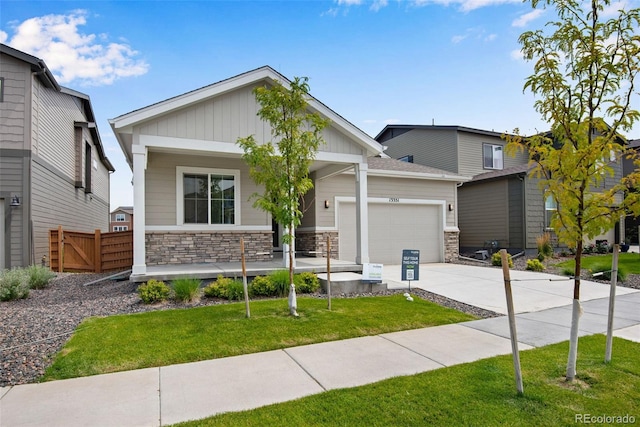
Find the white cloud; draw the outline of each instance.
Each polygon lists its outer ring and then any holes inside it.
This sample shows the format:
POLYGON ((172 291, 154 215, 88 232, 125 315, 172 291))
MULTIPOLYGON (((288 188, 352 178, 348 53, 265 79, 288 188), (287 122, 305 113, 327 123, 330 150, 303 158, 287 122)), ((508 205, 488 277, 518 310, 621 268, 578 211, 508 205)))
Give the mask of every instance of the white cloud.
POLYGON ((370 10, 375 11, 377 11, 376 12, 385 7, 388 5, 388 0, 374 0, 370 8, 370 10))
POLYGON ((0 43, 5 43, 8 37, 8 34, 5 32, 1 30, 0 31, 0 43))
POLYGON ((490 34, 486 34, 486 32, 483 28, 479 27, 473 27, 467 29, 464 34, 455 35, 451 39, 451 43, 457 44, 463 41, 468 38, 472 38, 474 39, 481 40, 484 42, 491 42, 497 39, 497 34, 494 33, 490 34))
POLYGON ((510 54, 511 58, 514 60, 519 60, 517 61, 524 60, 524 56, 521 50, 512 50, 510 54))
MULTIPOLYGON (((415 7, 422 7, 434 4, 445 6, 457 5, 461 11, 467 12, 484 7, 512 3, 521 3, 521 0, 406 0, 406 4, 415 7)), ((370 3, 366 0, 334 0, 334 3, 341 7, 347 8, 353 6, 359 6, 370 3)), ((371 5, 369 9, 376 12, 388 5, 388 0, 372 0, 371 5)), ((322 14, 336 16, 337 12, 336 8, 332 8, 322 14)), ((399 4, 404 0, 398 0, 399 4)))
POLYGON ((77 10, 65 15, 49 15, 31 18, 14 26, 14 33, 12 37, 6 36, 6 44, 44 60, 60 84, 66 84, 73 81, 89 85, 109 85, 119 78, 143 75, 148 71, 149 66, 144 60, 134 59, 139 54, 126 43, 109 43, 107 34, 83 34, 78 28, 87 24, 87 11, 77 10))
POLYGON ((453 42, 451 43, 457 44, 461 42, 462 41, 467 38, 467 35, 455 35, 457 36, 453 36, 451 40, 453 42))
POLYGON ((536 9, 528 13, 522 15, 511 23, 513 27, 524 27, 530 22, 538 18, 544 14, 544 9, 536 9))

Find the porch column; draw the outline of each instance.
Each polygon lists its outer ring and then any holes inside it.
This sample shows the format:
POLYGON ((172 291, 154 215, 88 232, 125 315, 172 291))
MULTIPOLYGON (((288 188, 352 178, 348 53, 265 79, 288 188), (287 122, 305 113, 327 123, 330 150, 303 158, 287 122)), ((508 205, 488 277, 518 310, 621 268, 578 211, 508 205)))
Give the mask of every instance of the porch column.
POLYGON ((134 206, 133 229, 133 258, 132 275, 142 275, 146 274, 145 210, 145 173, 147 161, 147 151, 146 147, 137 145, 132 145, 133 163, 133 186, 134 206))
POLYGON ((368 163, 360 163, 355 165, 356 193, 356 258, 355 262, 358 264, 369 263, 368 225, 368 206, 367 177, 368 163))

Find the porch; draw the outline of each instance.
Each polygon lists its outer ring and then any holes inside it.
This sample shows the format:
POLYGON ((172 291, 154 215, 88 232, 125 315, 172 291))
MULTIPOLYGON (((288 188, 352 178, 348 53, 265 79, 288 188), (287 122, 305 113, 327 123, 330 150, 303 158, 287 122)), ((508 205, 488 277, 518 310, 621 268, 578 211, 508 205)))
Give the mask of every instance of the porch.
MULTIPOLYGON (((214 279, 221 275, 228 277, 242 277, 242 269, 241 262, 222 262, 218 263, 183 264, 179 265, 159 265, 147 266, 146 274, 136 275, 132 274, 129 279, 134 282, 142 282, 152 279, 167 281, 180 277, 192 277, 202 279, 214 279)), ((247 276, 252 277, 260 275, 265 275, 274 270, 285 269, 281 253, 276 253, 272 259, 267 261, 245 262, 247 276)), ((295 273, 307 271, 317 273, 327 273, 327 258, 297 256, 296 261, 295 273)), ((346 261, 331 259, 330 266, 332 272, 362 272, 362 265, 346 261)))

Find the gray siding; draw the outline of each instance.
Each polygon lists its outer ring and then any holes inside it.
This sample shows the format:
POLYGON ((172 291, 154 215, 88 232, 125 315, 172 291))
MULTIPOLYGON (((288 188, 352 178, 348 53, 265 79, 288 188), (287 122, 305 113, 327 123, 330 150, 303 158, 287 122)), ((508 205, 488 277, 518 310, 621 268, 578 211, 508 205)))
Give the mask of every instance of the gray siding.
POLYGON ((28 151, 22 150, 16 150, 0 149, 0 196, 3 200, 5 216, 0 222, 0 226, 4 226, 4 252, 5 256, 4 263, 5 268, 17 267, 28 264, 29 260, 28 255, 29 235, 27 226, 28 222, 29 202, 28 194, 26 190, 28 178, 25 174, 30 160, 28 151), (16 207, 10 207, 9 205, 12 195, 19 195, 22 206, 16 207))
MULTIPOLYGON (((496 136, 484 135, 466 132, 458 132, 458 156, 459 160, 457 172, 462 175, 473 176, 494 170, 483 168, 483 144, 490 144, 506 146, 506 141, 496 136)), ((503 157, 504 169, 528 163, 528 159, 523 153, 519 153, 516 157, 512 157, 506 154, 503 148, 503 157)))
MULTIPOLYGON (((455 203, 456 183, 454 182, 423 180, 418 179, 396 178, 368 176, 368 197, 431 200, 444 200, 446 204, 455 203)), ((350 197, 355 197, 355 188, 356 184, 354 175, 346 173, 316 182, 316 209, 317 227, 335 227, 335 196, 350 197), (330 208, 326 209, 324 205, 324 200, 330 200, 330 208)), ((454 212, 447 211, 446 226, 456 226, 454 212)))
MULTIPOLYGON (((272 140, 270 126, 259 118, 257 114, 260 108, 252 91, 254 87, 245 87, 201 102, 183 109, 166 114, 136 127, 142 135, 159 136, 234 143, 239 139, 253 134, 258 143, 272 140)), ((325 144, 320 147, 318 151, 323 151, 346 154, 362 154, 362 148, 330 125, 322 133, 325 144)))
POLYGON ((458 173, 458 157, 456 145, 456 132, 452 130, 447 130, 435 129, 431 130, 419 129, 414 129, 384 142, 388 149, 384 152, 391 157, 397 159, 409 155, 413 155, 414 159, 413 163, 429 166, 456 173, 458 173))
POLYGON ((26 137, 26 133, 29 127, 29 117, 25 107, 28 103, 30 98, 30 82, 31 78, 29 66, 13 58, 6 55, 0 55, 0 76, 4 78, 4 101, 0 103, 0 149, 14 149, 21 150, 28 149, 30 141, 26 137))
POLYGON ((146 172, 146 203, 145 207, 146 217, 146 225, 153 226, 175 226, 177 222, 176 201, 176 166, 209 168, 236 169, 240 170, 241 213, 241 225, 257 225, 262 226, 271 224, 269 215, 252 207, 254 201, 249 201, 249 197, 259 190, 250 177, 248 167, 241 159, 234 159, 200 156, 179 155, 155 152, 150 152, 146 172))
POLYGON ((516 178, 508 179, 508 188, 509 194, 508 198, 509 218, 509 240, 507 244, 507 249, 518 250, 525 249, 524 234, 524 182, 516 178))
POLYGON ((544 223, 544 216, 545 212, 544 205, 544 199, 541 191, 538 186, 539 181, 538 179, 527 176, 525 183, 526 229, 526 249, 537 249, 536 238, 546 231, 544 223))
POLYGON ((501 246, 505 246, 509 239, 508 185, 506 180, 501 180, 472 185, 464 185, 458 189, 458 220, 460 231, 460 248, 482 248, 486 241, 497 240, 501 246))

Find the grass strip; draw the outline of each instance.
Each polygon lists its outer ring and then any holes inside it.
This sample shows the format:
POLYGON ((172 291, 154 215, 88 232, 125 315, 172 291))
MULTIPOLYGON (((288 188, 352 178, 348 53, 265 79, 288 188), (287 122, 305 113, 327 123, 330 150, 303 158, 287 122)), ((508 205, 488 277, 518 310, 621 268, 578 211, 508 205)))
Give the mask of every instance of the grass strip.
POLYGON ((338 298, 332 300, 332 311, 326 310, 327 302, 323 299, 304 297, 298 299, 299 318, 289 316, 286 299, 255 301, 251 303, 251 318, 245 318, 244 302, 177 310, 168 310, 88 319, 81 323, 76 332, 58 354, 54 362, 46 371, 43 380, 54 380, 212 359, 284 348, 302 345, 473 320, 472 316, 417 298, 411 303, 400 294, 386 297, 338 298))
MULTIPOLYGON (((628 274, 640 274, 640 254, 634 253, 619 253, 618 264, 619 262, 619 268, 624 268, 628 274)), ((601 255, 586 255, 582 257, 582 269, 592 270, 599 266, 603 265, 611 267, 612 263, 612 254, 605 254, 601 255)), ((571 259, 554 265, 559 268, 570 268, 572 272, 575 267, 575 260, 571 259)))
POLYGON ((568 342, 521 352, 521 361, 524 383, 524 396, 517 395, 511 356, 501 356, 405 377, 399 377, 369 385, 348 389, 335 390, 285 403, 272 405, 248 411, 224 414, 202 420, 176 424, 181 427, 204 426, 274 426, 288 425, 309 426, 561 426, 585 424, 606 425, 640 423, 640 344, 615 337, 613 347, 613 361, 609 364, 604 363, 605 336, 601 335, 580 337, 578 364, 578 381, 569 385, 564 379, 568 342))

